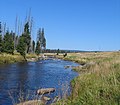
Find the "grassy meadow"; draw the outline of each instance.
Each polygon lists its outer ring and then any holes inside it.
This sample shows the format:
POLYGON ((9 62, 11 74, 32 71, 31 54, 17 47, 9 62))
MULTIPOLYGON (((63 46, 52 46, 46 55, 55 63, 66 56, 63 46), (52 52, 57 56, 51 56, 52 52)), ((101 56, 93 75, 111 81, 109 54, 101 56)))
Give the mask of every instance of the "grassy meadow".
MULTIPOLYGON (((95 53, 91 52, 91 53, 73 53, 68 54, 68 56, 62 59, 74 61, 79 63, 83 66, 74 67, 73 69, 77 71, 79 74, 79 76, 75 78, 75 79, 71 81, 72 87, 72 92, 71 96, 58 102, 57 105, 120 105, 120 52, 101 52, 95 53)), ((59 58, 62 58, 60 55, 59 58)))
MULTIPOLYGON (((0 64, 5 64, 19 62, 24 62, 25 61, 23 57, 18 53, 16 53, 13 55, 4 53, 0 53, 0 64)), ((37 60, 37 55, 33 54, 27 54, 26 57, 28 60, 28 61, 32 58, 36 58, 37 60)))

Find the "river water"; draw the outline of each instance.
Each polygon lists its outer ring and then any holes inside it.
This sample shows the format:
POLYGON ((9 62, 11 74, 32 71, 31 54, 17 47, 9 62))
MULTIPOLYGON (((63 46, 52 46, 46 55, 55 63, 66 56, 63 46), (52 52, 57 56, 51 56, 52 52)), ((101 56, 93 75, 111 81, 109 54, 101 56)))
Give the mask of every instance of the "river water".
POLYGON ((69 96, 70 92, 70 81, 78 75, 78 74, 70 69, 71 68, 66 69, 63 67, 68 65, 72 66, 76 66, 79 65, 73 62, 60 60, 58 59, 50 59, 48 60, 43 60, 35 62, 19 63, 10 64, 6 65, 0 65, 0 105, 12 105, 16 103, 20 102, 20 100, 25 100, 34 99, 36 96, 36 90, 42 88, 56 88, 56 91, 53 93, 49 94, 49 97, 53 98, 56 96, 62 96, 67 93, 69 96))

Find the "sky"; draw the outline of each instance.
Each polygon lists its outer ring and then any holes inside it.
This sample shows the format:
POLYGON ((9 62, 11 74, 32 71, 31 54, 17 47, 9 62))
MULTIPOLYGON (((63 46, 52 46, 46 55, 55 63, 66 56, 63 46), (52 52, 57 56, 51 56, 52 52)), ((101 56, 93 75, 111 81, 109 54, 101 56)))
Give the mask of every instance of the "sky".
POLYGON ((43 27, 45 30, 45 35, 47 42, 47 48, 50 49, 64 49, 77 50, 92 51, 96 50, 105 51, 113 51, 120 50, 120 0, 0 0, 0 21, 2 22, 6 22, 7 26, 9 29, 14 30, 15 28, 15 24, 16 16, 18 16, 20 21, 24 23, 26 15, 27 15, 30 8, 31 8, 31 15, 33 18, 33 28, 32 37, 35 41, 36 40, 37 32, 38 28, 43 27))

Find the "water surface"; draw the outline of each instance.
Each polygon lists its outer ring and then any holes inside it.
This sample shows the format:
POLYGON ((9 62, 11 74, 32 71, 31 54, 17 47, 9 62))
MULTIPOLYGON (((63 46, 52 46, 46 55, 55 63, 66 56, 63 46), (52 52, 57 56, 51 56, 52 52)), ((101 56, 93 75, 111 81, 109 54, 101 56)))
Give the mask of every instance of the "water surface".
POLYGON ((50 95, 48 95, 52 98, 59 95, 59 96, 63 94, 62 92, 66 90, 70 91, 70 82, 73 78, 77 76, 78 74, 70 69, 66 69, 63 67, 69 65, 73 66, 77 66, 78 64, 69 61, 65 61, 57 59, 51 60, 53 59, 48 59, 50 60, 43 60, 36 62, 19 63, 4 65, 0 65, 0 105, 11 105, 14 103, 19 102, 20 96, 27 98, 25 97, 27 97, 30 99, 34 98, 36 95, 36 90, 40 88, 45 88, 49 87, 49 88, 53 87, 56 88, 56 91, 50 95), (28 96, 29 95, 31 96, 28 96))

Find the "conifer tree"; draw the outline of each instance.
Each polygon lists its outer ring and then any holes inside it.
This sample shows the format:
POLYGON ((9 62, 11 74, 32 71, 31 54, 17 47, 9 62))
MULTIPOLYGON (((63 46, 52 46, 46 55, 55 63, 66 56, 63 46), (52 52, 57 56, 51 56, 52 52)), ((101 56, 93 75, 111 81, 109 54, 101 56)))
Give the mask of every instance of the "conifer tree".
POLYGON ((37 37, 37 41, 41 42, 40 43, 40 45, 41 51, 46 49, 46 40, 44 34, 44 29, 43 27, 41 31, 41 28, 39 28, 37 37))
POLYGON ((28 54, 30 46, 31 43, 31 39, 29 27, 29 22, 27 22, 24 27, 24 34, 23 35, 25 39, 26 47, 26 51, 28 54))
POLYGON ((58 56, 60 52, 60 51, 58 48, 57 53, 58 56))
POLYGON ((0 21, 0 35, 2 35, 2 25, 0 21))
POLYGON ((39 55, 41 51, 40 43, 41 42, 37 41, 35 53, 38 55, 39 55))
POLYGON ((42 45, 42 48, 45 49, 46 49, 46 41, 44 33, 44 27, 42 30, 42 43, 41 41, 42 45))
POLYGON ((0 21, 0 52, 2 52, 2 26, 0 21))
POLYGON ((25 61, 27 61, 26 58, 26 51, 25 53, 26 49, 25 37, 22 35, 21 37, 20 35, 19 41, 17 47, 17 52, 18 52, 24 57, 25 61))
POLYGON ((46 48, 46 39, 44 37, 43 42, 43 47, 45 51, 46 48))
POLYGON ((33 39, 32 44, 32 50, 34 54, 35 51, 35 41, 33 39))
POLYGON ((2 46, 2 51, 8 53, 13 54, 14 50, 14 44, 12 35, 9 33, 9 32, 8 30, 4 36, 2 46))
POLYGON ((46 49, 46 41, 44 33, 44 28, 42 28, 42 31, 40 39, 41 44, 41 48, 44 49, 46 49))

